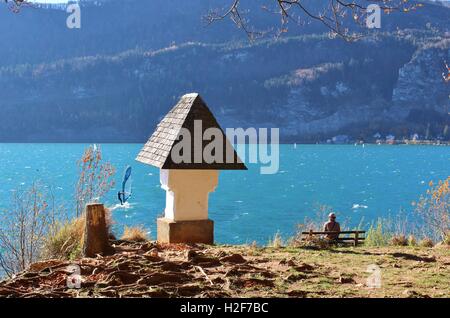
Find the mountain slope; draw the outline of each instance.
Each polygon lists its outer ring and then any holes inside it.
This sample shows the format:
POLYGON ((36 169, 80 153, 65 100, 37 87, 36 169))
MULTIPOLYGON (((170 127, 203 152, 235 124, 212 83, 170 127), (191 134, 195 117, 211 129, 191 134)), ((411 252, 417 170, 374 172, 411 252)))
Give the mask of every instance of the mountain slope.
MULTIPOLYGON (((337 134, 347 134, 354 138, 370 139, 375 132, 405 136, 413 133, 448 138, 446 127, 449 123, 449 86, 442 81, 445 60, 449 61, 448 20, 450 9, 429 5, 420 13, 386 18, 387 28, 393 31, 374 32, 373 36, 352 43, 330 38, 312 27, 296 30, 300 35, 279 39, 268 38, 252 44, 236 40, 245 36, 230 24, 222 23, 206 29, 196 29, 202 14, 209 4, 197 3, 188 9, 181 4, 147 18, 144 11, 151 6, 145 1, 137 14, 134 0, 126 1, 120 8, 117 1, 112 0, 99 6, 88 6, 83 11, 85 23, 79 31, 40 26, 30 30, 23 40, 11 38, 10 46, 0 47, 0 108, 5 122, 0 127, 0 141, 105 142, 144 142, 159 120, 183 93, 197 91, 204 97, 224 127, 280 127, 283 141, 316 142, 325 140, 337 134), (108 15, 112 11, 116 16, 123 14, 123 20, 107 29, 108 15), (37 32, 43 32, 42 41, 32 39, 37 32), (88 18, 97 16, 98 24, 88 18), (170 44, 174 39, 183 44, 170 44), (395 22, 404 27, 397 30, 395 22), (67 39, 59 40, 70 33, 67 39)), ((55 24, 54 15, 64 24, 64 11, 37 9, 37 16, 30 11, 7 19, 25 18, 24 24, 48 14, 49 25, 55 24)))

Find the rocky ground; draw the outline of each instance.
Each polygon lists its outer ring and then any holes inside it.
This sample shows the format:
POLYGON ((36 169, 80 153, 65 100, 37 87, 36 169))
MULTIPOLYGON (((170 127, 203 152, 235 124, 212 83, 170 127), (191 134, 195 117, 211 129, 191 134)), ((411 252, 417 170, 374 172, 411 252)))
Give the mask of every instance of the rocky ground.
POLYGON ((91 259, 87 258, 71 261, 51 260, 34 264, 26 271, 19 274, 14 278, 0 282, 0 297, 450 297, 450 252, 448 247, 423 248, 399 247, 370 248, 366 247, 347 247, 321 250, 310 248, 261 248, 254 246, 239 246, 163 245, 152 242, 138 243, 115 241, 115 255, 91 259), (79 265, 82 280, 80 288, 67 288, 67 280, 71 273, 72 265, 79 265), (373 288, 370 283, 379 272, 381 287, 373 288))

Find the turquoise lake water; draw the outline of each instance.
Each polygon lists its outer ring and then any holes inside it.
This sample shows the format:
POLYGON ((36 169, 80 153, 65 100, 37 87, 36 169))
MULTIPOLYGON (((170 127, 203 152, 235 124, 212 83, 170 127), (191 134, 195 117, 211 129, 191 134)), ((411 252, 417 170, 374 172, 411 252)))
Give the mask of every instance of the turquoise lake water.
MULTIPOLYGON (((379 217, 394 216, 403 208, 409 214, 413 209, 411 203, 419 198, 426 191, 429 181, 443 179, 450 175, 450 147, 428 146, 400 146, 306 145, 280 145, 280 168, 278 173, 273 175, 262 175, 258 164, 247 164, 249 171, 221 171, 219 179, 219 185, 214 193, 210 195, 210 218, 215 221, 216 241, 220 243, 250 243, 254 241, 265 244, 278 230, 285 238, 294 232, 296 224, 302 221, 305 216, 314 216, 317 205, 322 204, 332 206, 340 219, 349 218, 351 225, 358 225, 363 217, 365 224, 379 217)), ((0 208, 7 208, 14 189, 27 188, 35 180, 52 187, 58 200, 69 207, 74 203, 72 199, 77 176, 76 163, 86 146, 81 144, 0 144, 0 208)), ((138 163, 134 159, 142 146, 138 144, 102 144, 104 158, 116 166, 118 171, 116 181, 120 184, 124 168, 128 165, 133 166, 133 196, 127 208, 117 208, 117 189, 113 189, 103 201, 112 208, 116 231, 120 233, 125 225, 143 225, 154 239, 156 231, 156 218, 164 211, 165 193, 160 187, 158 169, 138 163)))

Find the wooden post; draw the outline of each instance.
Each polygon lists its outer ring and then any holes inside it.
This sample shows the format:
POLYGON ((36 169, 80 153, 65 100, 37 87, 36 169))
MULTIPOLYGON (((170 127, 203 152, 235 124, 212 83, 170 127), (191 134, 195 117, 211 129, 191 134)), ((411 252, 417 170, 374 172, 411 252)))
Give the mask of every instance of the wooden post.
POLYGON ((358 239, 359 233, 357 230, 355 233, 355 237, 354 246, 356 247, 358 244, 358 239))
POLYGON ((108 230, 106 224, 106 219, 105 210, 103 204, 87 204, 85 214, 86 221, 85 222, 85 233, 84 238, 83 253, 85 257, 94 257, 98 254, 108 254, 112 249, 109 243, 108 230))

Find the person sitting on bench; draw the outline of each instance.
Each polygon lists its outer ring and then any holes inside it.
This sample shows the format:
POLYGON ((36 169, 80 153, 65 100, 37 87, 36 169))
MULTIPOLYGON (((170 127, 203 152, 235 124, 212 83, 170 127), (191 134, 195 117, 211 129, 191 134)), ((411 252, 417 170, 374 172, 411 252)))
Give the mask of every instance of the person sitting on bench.
MULTIPOLYGON (((336 223, 336 216, 333 212, 328 215, 329 221, 324 224, 323 231, 326 232, 340 232, 340 225, 337 221, 336 223)), ((330 240, 335 241, 338 239, 339 233, 329 233, 331 234, 326 234, 326 238, 330 240)))

